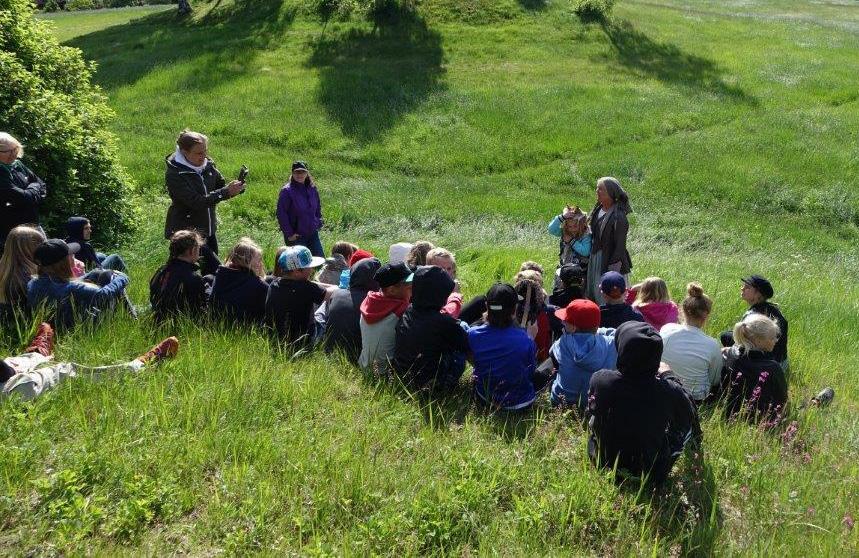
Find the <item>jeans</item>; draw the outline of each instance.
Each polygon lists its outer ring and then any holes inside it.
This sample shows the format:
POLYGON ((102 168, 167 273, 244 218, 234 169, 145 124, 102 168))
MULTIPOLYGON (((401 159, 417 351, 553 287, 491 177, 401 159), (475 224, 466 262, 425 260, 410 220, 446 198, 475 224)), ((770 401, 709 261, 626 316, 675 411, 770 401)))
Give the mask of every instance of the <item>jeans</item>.
POLYGON ((308 236, 304 236, 300 235, 296 240, 290 241, 284 234, 284 239, 287 246, 294 246, 299 245, 307 247, 311 252, 313 256, 321 257, 325 257, 324 250, 319 235, 318 231, 317 231, 308 236))

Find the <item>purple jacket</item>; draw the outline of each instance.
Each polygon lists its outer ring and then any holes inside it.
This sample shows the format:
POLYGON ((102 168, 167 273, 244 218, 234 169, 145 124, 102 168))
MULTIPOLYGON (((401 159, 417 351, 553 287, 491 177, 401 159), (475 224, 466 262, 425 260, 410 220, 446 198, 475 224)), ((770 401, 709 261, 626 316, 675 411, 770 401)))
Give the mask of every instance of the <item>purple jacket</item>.
POLYGON ((289 181, 281 190, 277 205, 277 217, 282 231, 285 237, 297 234, 304 237, 312 235, 322 227, 321 205, 319 195, 315 185, 307 186, 289 181))

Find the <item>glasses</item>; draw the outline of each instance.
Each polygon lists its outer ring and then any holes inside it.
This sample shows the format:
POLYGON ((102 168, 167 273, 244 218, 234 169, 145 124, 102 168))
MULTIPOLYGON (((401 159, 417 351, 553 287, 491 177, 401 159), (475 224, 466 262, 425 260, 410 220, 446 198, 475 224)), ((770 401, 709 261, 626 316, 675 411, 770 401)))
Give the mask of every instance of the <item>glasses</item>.
POLYGON ((8 153, 17 151, 19 149, 16 147, 11 147, 13 148, 5 149, 0 149, 0 153, 8 153))

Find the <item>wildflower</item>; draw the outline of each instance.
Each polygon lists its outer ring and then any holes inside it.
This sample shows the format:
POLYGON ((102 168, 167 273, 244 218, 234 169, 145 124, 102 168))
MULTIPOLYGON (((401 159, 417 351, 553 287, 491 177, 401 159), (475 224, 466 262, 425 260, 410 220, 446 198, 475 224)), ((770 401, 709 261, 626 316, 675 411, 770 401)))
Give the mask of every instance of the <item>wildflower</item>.
POLYGON ((844 519, 843 517, 842 523, 847 529, 848 530, 852 530, 854 526, 854 518, 849 514, 845 514, 844 519))

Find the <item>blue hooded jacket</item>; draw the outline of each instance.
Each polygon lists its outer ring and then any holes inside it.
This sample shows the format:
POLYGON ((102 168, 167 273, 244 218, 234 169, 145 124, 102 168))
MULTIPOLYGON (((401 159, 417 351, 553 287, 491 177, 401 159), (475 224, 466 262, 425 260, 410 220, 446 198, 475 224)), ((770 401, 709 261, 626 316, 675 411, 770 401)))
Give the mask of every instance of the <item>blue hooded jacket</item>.
POLYGON ((129 279, 124 273, 112 272, 110 281, 105 285, 100 287, 94 283, 101 270, 96 270, 86 275, 79 280, 60 281, 44 275, 31 279, 28 285, 28 303, 34 310, 44 304, 54 315, 54 326, 61 330, 68 330, 81 321, 98 319, 102 310, 110 309, 123 294, 124 288, 128 285, 129 279))
POLYGON ((565 333, 552 345, 551 356, 558 364, 558 371, 551 389, 551 399, 554 404, 565 402, 571 404, 575 403, 581 406, 585 404, 591 376, 597 371, 603 369, 612 369, 616 366, 617 354, 614 337, 615 329, 599 328, 596 334, 588 333, 565 333))

